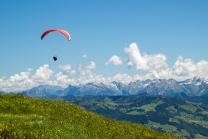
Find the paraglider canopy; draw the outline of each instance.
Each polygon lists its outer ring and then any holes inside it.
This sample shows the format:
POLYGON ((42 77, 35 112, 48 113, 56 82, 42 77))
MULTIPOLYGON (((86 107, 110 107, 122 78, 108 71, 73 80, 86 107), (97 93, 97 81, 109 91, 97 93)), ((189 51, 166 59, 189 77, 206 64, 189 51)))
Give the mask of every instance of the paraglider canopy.
POLYGON ((42 41, 46 35, 52 32, 58 32, 65 36, 68 41, 72 40, 71 39, 71 37, 68 32, 62 29, 50 29, 42 33, 41 38, 42 41))

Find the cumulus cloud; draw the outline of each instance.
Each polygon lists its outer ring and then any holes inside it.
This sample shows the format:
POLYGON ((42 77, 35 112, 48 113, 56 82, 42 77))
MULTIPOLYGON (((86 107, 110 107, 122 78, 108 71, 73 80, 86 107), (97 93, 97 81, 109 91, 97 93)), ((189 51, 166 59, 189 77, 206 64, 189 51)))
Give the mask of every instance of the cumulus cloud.
POLYGON ((18 73, 11 76, 7 79, 0 81, 0 90, 5 91, 15 91, 25 90, 33 87, 39 85, 43 84, 47 84, 51 85, 54 83, 50 79, 53 73, 54 72, 50 69, 49 65, 45 64, 37 69, 33 75, 31 69, 26 70, 28 71, 18 73))
POLYGON ((64 64, 66 65, 59 65, 59 68, 64 72, 71 74, 71 75, 76 74, 76 70, 69 64, 64 64))
POLYGON ((28 70, 24 72, 20 72, 19 74, 15 74, 11 76, 7 79, 1 79, 0 84, 0 90, 5 91, 13 91, 27 89, 31 87, 32 87, 33 83, 33 81, 30 76, 31 72, 32 71, 28 70))
POLYGON ((16 75, 11 76, 9 80, 13 82, 21 82, 26 80, 29 79, 30 71, 26 71, 28 72, 21 72, 18 74, 14 74, 16 75))
POLYGON ((37 69, 35 74, 34 77, 34 78, 46 81, 47 80, 50 78, 53 73, 54 72, 50 69, 49 65, 46 64, 42 66, 37 69))
POLYGON ((37 68, 34 72, 30 69, 26 71, 18 73, 13 75, 8 78, 0 78, 0 90, 2 91, 11 92, 15 92, 29 89, 35 86, 44 85, 42 84, 52 85, 56 85, 64 87, 66 87, 70 84, 74 85, 77 84, 81 84, 89 82, 105 82, 105 77, 101 75, 96 74, 95 71, 96 67, 96 63, 94 61, 90 61, 89 63, 84 65, 80 65, 77 69, 77 72, 75 68, 74 68, 69 64, 64 65, 60 65, 58 69, 60 70, 55 73, 52 69, 51 69, 49 65, 46 64, 37 68))
POLYGON ((94 61, 90 61, 89 64, 81 65, 78 67, 79 74, 78 83, 79 83, 83 84, 81 83, 93 82, 95 80, 96 72, 95 74, 96 65, 94 61))
POLYGON ((121 65, 123 63, 121 58, 116 55, 113 55, 106 63, 106 65, 121 65))
MULTIPOLYGON (((58 70, 56 72, 51 69, 49 65, 46 64, 41 66, 35 70, 29 69, 25 71, 15 74, 9 77, 0 77, 0 91, 4 91, 8 92, 15 91, 19 91, 29 89, 35 86, 42 85, 42 84, 55 85, 66 87, 70 84, 75 85, 83 84, 91 82, 110 84, 113 81, 119 81, 124 83, 128 83, 132 81, 139 80, 151 79, 160 78, 168 79, 169 78, 173 78, 177 80, 182 80, 197 77, 208 79, 208 60, 203 60, 196 62, 189 58, 185 58, 181 56, 178 57, 172 67, 167 64, 167 57, 163 54, 157 53, 159 54, 143 54, 139 49, 136 43, 132 43, 128 47, 123 50, 127 54, 128 60, 127 65, 131 67, 137 69, 138 73, 134 75, 130 75, 127 73, 118 73, 114 75, 109 76, 105 76, 96 72, 96 63, 93 61, 89 61, 89 63, 82 65, 78 65, 80 66, 74 68, 69 64, 59 65, 58 70)), ((109 64, 118 65, 124 63, 119 56, 113 55, 105 64, 109 64)))
POLYGON ((198 62, 194 62, 192 59, 188 58, 184 58, 181 56, 179 56, 176 61, 173 67, 172 74, 173 78, 180 79, 198 77, 208 79, 208 61, 202 60, 198 62))
POLYGON ((148 76, 154 76, 154 78, 161 78, 169 76, 169 70, 168 65, 166 61, 166 56, 162 54, 156 54, 152 55, 146 54, 142 54, 139 49, 136 43, 131 43, 130 46, 124 49, 124 52, 127 53, 128 57, 128 66, 134 67, 138 70, 143 70, 148 72, 148 76))
POLYGON ((80 65, 78 69, 80 74, 83 75, 87 75, 92 73, 93 71, 94 69, 95 71, 96 65, 94 61, 90 61, 90 63, 85 65, 80 65))
POLYGON ((166 56, 162 54, 156 54, 154 55, 144 55, 144 58, 147 62, 147 71, 151 73, 152 73, 152 75, 156 78, 164 78, 168 76, 169 76, 169 69, 168 65, 166 61, 166 56))
POLYGON ((66 74, 62 73, 63 72, 59 72, 55 75, 56 79, 56 85, 64 87, 68 86, 69 84, 74 85, 76 84, 76 80, 73 78, 72 78, 66 74))
POLYGON ((147 69, 147 62, 145 58, 144 60, 144 58, 141 54, 139 49, 138 48, 136 43, 131 43, 129 47, 124 49, 125 53, 126 52, 128 56, 128 66, 134 66, 138 69, 147 69))
POLYGON ((136 43, 133 43, 128 46, 130 47, 125 48, 124 51, 127 55, 129 60, 127 64, 128 64, 128 66, 134 67, 138 70, 142 70, 146 73, 141 75, 142 79, 167 78, 165 79, 172 78, 179 80, 182 80, 195 77, 205 78, 208 79, 208 61, 204 60, 202 60, 198 62, 194 62, 192 59, 188 58, 184 58, 181 56, 179 56, 172 67, 167 64, 167 59, 165 55, 163 54, 142 54, 139 49, 136 43))

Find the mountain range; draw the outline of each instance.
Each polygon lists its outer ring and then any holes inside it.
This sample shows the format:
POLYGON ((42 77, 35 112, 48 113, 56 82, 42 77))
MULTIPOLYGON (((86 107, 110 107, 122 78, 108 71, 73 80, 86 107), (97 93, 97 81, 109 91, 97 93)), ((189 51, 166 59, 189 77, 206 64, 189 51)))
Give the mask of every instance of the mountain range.
POLYGON ((163 96, 201 96, 208 95, 208 81, 203 79, 197 78, 192 78, 194 79, 189 79, 182 81, 178 81, 173 79, 169 79, 139 80, 135 81, 128 84, 125 84, 121 82, 115 81, 112 82, 107 84, 101 83, 89 83, 78 85, 70 85, 66 88, 62 88, 58 86, 54 86, 44 85, 38 86, 31 89, 27 90, 21 92, 22 94, 40 98, 59 98, 65 96, 121 96, 138 95, 145 94, 143 95, 158 96, 156 95, 163 96))

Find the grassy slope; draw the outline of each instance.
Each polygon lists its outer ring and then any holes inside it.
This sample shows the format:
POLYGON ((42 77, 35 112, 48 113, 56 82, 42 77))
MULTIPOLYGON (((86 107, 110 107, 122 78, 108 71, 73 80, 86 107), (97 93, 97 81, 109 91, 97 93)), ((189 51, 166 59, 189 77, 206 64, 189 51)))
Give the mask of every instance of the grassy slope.
POLYGON ((84 107, 89 110, 93 111, 111 118, 122 120, 127 120, 136 123, 141 123, 150 128, 163 132, 175 134, 189 138, 197 138, 195 139, 203 138, 208 138, 208 97, 172 97, 150 96, 119 96, 109 97, 106 96, 102 97, 92 97, 78 98, 70 100, 77 104, 84 107))
POLYGON ((47 100, 35 99, 30 98, 19 95, 4 95, 0 94, 0 138, 22 138, 20 139, 27 138, 64 138, 69 139, 90 138, 94 139, 98 138, 100 139, 104 138, 106 139, 110 138, 115 139, 132 138, 152 138, 156 139, 159 138, 163 139, 174 138, 173 136, 159 133, 143 127, 143 126, 126 122, 120 122, 103 117, 87 111, 72 104, 64 102, 47 100))

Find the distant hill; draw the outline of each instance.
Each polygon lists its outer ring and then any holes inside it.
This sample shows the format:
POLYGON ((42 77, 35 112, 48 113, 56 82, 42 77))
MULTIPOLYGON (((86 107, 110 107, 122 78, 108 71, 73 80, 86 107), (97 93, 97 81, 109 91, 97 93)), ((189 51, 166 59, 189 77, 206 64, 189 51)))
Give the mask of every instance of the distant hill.
POLYGON ((34 139, 32 138, 41 139, 78 139, 118 139, 142 139, 146 138, 151 139, 172 139, 177 138, 171 135, 158 133, 158 132, 148 129, 141 125, 128 123, 129 122, 121 122, 109 119, 91 112, 87 112, 87 111, 73 104, 66 102, 47 100, 36 99, 27 97, 20 95, 9 94, 11 95, 0 94, 0 138, 7 139, 24 139, 34 139))
POLYGON ((159 131, 162 132, 170 133, 182 136, 193 139, 193 138, 198 139, 208 139, 208 96, 198 97, 188 97, 176 96, 172 97, 162 96, 154 96, 134 95, 136 96, 130 95, 132 96, 96 96, 92 97, 92 96, 68 98, 66 96, 65 100, 71 101, 89 110, 106 116, 114 119, 123 120, 127 120, 136 123, 140 123, 146 126, 159 131))

